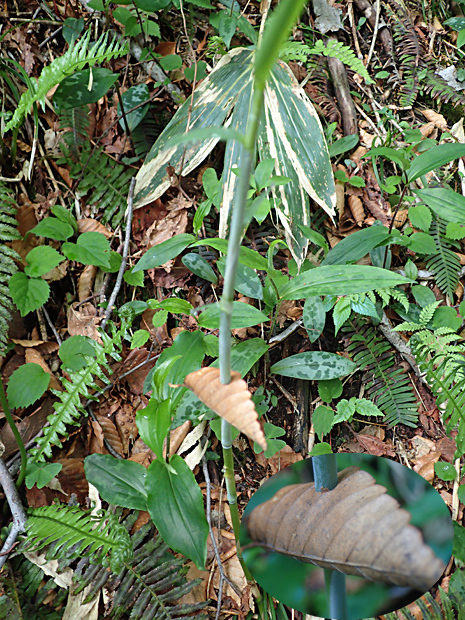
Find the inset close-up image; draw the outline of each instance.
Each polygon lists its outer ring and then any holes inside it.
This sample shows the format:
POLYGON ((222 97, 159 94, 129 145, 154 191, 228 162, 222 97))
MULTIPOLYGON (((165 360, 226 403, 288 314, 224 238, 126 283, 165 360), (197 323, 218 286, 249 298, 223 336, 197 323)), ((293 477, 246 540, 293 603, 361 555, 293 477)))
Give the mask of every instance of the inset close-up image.
POLYGON ((244 513, 241 529, 241 541, 244 560, 255 579, 269 594, 287 606, 311 615, 326 618, 355 620, 384 614, 398 609, 414 601, 431 589, 444 573, 452 553, 453 529, 449 511, 438 492, 420 476, 408 468, 394 461, 365 454, 329 454, 314 457, 297 463, 273 476, 252 497, 244 513))

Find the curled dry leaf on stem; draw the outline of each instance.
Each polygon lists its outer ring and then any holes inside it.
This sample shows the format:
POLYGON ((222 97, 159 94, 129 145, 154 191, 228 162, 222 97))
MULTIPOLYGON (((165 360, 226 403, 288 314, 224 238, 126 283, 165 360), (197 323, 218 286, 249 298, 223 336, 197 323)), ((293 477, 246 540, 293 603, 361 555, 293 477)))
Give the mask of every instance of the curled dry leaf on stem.
POLYGON ((220 370, 212 367, 205 367, 187 375, 185 379, 185 385, 208 407, 243 433, 261 446, 264 451, 267 447, 264 434, 261 428, 252 398, 246 383, 236 371, 231 371, 231 381, 228 385, 220 383, 220 370))
POLYGON ((338 473, 338 485, 332 491, 316 493, 314 483, 288 485, 279 490, 272 498, 253 509, 248 520, 249 534, 253 540, 268 548, 305 562, 351 575, 357 575, 371 580, 415 588, 423 592, 427 590, 438 580, 445 568, 444 564, 423 541, 421 533, 417 528, 409 524, 410 514, 399 506, 398 502, 386 493, 386 487, 377 484, 370 474, 355 467, 349 467, 338 473))

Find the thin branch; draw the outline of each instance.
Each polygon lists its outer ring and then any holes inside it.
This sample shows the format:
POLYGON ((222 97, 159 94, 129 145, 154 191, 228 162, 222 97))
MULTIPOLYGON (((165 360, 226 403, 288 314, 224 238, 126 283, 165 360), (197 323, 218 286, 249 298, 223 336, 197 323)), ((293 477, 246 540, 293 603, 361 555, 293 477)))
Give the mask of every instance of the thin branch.
POLYGON ((128 203, 126 223, 126 231, 121 263, 116 282, 108 303, 104 318, 101 325, 102 329, 105 329, 105 326, 112 313, 113 307, 114 304, 122 283, 128 255, 132 224, 134 188, 136 180, 134 176, 131 181, 128 198, 128 203))
POLYGON ((3 488, 6 497, 13 517, 13 522, 7 537, 0 552, 0 568, 3 566, 7 559, 9 553, 14 545, 18 535, 25 530, 25 524, 27 518, 13 479, 8 470, 4 461, 0 457, 0 483, 3 488))

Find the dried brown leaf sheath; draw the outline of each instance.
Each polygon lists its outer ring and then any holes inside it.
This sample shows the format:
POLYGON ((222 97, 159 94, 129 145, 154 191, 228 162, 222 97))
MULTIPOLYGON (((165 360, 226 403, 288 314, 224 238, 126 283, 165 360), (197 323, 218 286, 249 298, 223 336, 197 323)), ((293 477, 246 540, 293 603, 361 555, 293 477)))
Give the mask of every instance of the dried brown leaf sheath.
POLYGON ((208 407, 258 444, 266 451, 267 446, 264 434, 258 421, 256 410, 246 383, 236 371, 231 371, 231 382, 226 385, 220 382, 220 369, 209 367, 205 367, 186 376, 185 385, 194 392, 197 397, 208 407))
POLYGON ((332 490, 325 493, 316 493, 314 483, 290 485, 279 490, 274 497, 252 510, 248 524, 249 533, 253 540, 271 549, 324 568, 334 569, 347 574, 358 575, 374 581, 380 581, 415 588, 424 592, 433 586, 445 569, 444 564, 423 541, 420 530, 408 524, 410 517, 408 512, 400 508, 398 502, 386 493, 385 487, 378 485, 371 475, 353 466, 338 473, 339 484, 332 490))

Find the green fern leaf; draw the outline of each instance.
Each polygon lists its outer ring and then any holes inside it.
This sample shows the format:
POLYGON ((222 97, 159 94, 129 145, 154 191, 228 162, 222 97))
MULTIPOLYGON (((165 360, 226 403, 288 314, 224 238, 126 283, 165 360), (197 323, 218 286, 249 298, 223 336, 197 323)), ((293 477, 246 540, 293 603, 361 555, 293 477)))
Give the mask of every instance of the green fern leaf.
MULTIPOLYGON (((194 617, 199 620, 205 616, 196 614, 209 602, 189 604, 176 602, 179 598, 189 593, 200 580, 187 581, 185 577, 187 570, 184 558, 175 558, 159 535, 155 537, 153 524, 148 523, 131 537, 133 552, 133 559, 130 564, 126 563, 126 570, 118 575, 113 574, 102 566, 97 573, 92 565, 84 565, 76 575, 78 584, 77 592, 90 588, 84 603, 90 601, 103 586, 112 594, 111 619, 117 620, 130 614, 131 620, 169 620, 173 618, 186 619, 194 617)), ((137 513, 133 513, 124 525, 130 529, 137 513)))
POLYGON ((457 429, 457 434, 455 438, 457 449, 461 455, 465 454, 465 392, 463 388, 465 381, 465 365, 464 361, 465 351, 465 345, 450 345, 450 333, 438 336, 426 330, 414 335, 410 341, 411 346, 419 367, 425 374, 430 388, 436 397, 436 404, 442 411, 444 421, 447 425, 448 432, 457 429))
POLYGON ((110 381, 103 370, 112 375, 112 372, 106 358, 108 354, 116 360, 120 359, 118 351, 121 347, 122 336, 125 332, 127 326, 123 320, 120 330, 116 330, 115 325, 108 323, 113 333, 111 338, 103 332, 100 333, 104 346, 94 343, 97 354, 95 358, 85 356, 89 365, 75 372, 69 372, 70 379, 61 379, 65 391, 52 390, 53 394, 59 399, 54 405, 55 413, 48 416, 49 425, 44 428, 43 436, 37 439, 37 446, 31 450, 32 463, 40 462, 51 456, 53 446, 62 446, 61 439, 68 438, 67 425, 76 425, 81 415, 87 415, 80 398, 93 398, 89 390, 99 391, 100 389, 95 382, 95 376, 107 385, 110 381))
POLYGON ((436 243, 437 253, 430 258, 427 263, 427 269, 433 272, 436 278, 436 283, 440 290, 452 300, 454 293, 459 281, 460 261, 457 255, 450 249, 451 245, 450 240, 446 240, 445 232, 446 226, 444 222, 439 221, 432 223, 430 233, 433 237, 436 243))
POLYGON ((351 70, 357 73, 364 78, 367 84, 375 83, 369 75, 364 64, 360 59, 356 57, 352 49, 341 42, 331 39, 325 45, 322 40, 316 41, 314 47, 308 49, 308 54, 314 54, 337 58, 351 70))
POLYGON ((42 70, 37 82, 30 87, 21 97, 12 119, 6 125, 5 132, 20 126, 32 106, 38 102, 45 108, 45 99, 48 92, 65 78, 82 69, 88 64, 90 67, 127 54, 127 46, 120 43, 115 39, 109 42, 108 33, 103 33, 91 47, 90 40, 91 29, 90 28, 82 38, 70 46, 66 53, 54 60, 42 70))
POLYGON ((9 325, 11 318, 11 313, 14 307, 8 285, 10 279, 17 271, 16 260, 21 260, 20 256, 13 250, 5 244, 22 238, 17 229, 17 220, 15 219, 16 209, 14 198, 11 191, 2 183, 0 183, 0 355, 4 354, 6 349, 9 325))
POLYGON ((342 329, 351 338, 347 349, 360 369, 365 370, 364 379, 367 395, 385 415, 385 420, 390 427, 400 423, 416 428, 418 419, 416 399, 408 376, 401 367, 396 367, 395 357, 390 351, 390 345, 384 340, 379 337, 374 327, 358 317, 354 321, 350 320, 342 329))
POLYGON ((110 566, 113 571, 120 571, 125 562, 130 560, 132 553, 129 534, 111 513, 99 510, 97 516, 88 511, 83 511, 78 507, 73 507, 58 505, 51 505, 30 510, 26 526, 27 539, 26 543, 27 549, 37 551, 49 546, 47 554, 48 560, 60 557, 90 557, 92 562, 110 566), (106 560, 107 554, 111 554, 109 561, 106 560))
POLYGON ((73 162, 65 147, 61 147, 67 163, 71 166, 70 175, 72 179, 79 179, 76 189, 80 195, 86 195, 86 204, 104 214, 101 220, 104 224, 110 221, 115 228, 123 218, 126 207, 130 181, 133 175, 133 171, 122 164, 116 162, 109 157, 100 148, 91 154, 91 145, 86 141, 82 150, 79 161, 73 162))

